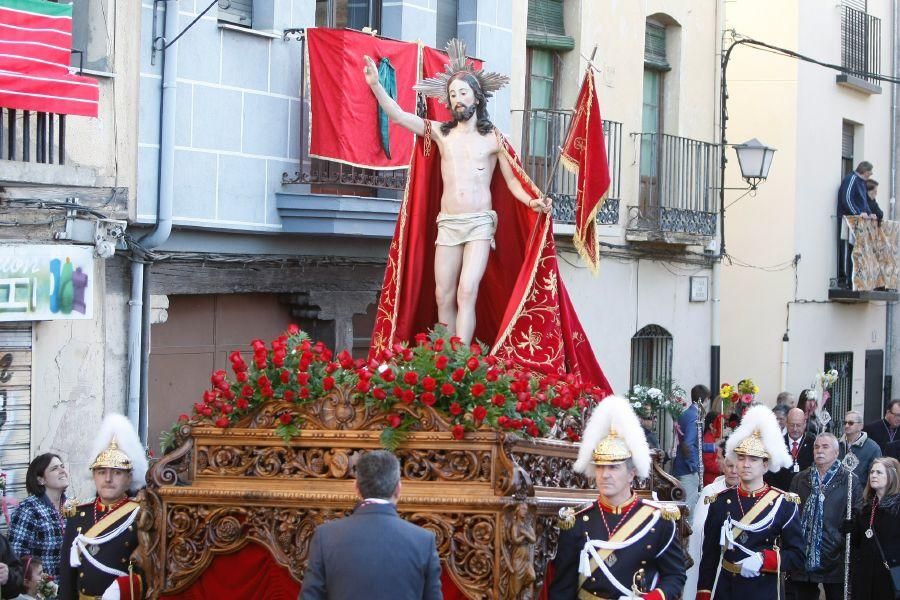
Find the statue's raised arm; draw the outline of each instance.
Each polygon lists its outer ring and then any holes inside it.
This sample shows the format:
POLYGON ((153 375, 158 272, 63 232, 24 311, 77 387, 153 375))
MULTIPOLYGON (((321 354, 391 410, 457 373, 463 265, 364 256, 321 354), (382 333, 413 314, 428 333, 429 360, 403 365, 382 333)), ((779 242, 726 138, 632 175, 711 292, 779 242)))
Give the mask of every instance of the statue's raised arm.
POLYGON ((363 57, 365 62, 364 73, 365 79, 381 107, 390 120, 419 136, 425 135, 425 125, 424 120, 415 114, 406 112, 387 93, 379 80, 377 67, 375 61, 367 55, 363 57))

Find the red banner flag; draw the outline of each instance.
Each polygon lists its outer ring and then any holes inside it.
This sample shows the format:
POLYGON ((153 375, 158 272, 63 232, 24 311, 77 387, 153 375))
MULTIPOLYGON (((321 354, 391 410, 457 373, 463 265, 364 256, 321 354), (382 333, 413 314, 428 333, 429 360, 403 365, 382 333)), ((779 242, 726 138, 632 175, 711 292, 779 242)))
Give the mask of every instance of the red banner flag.
POLYGON ((364 55, 371 56, 378 64, 383 58, 389 61, 395 86, 397 103, 406 112, 416 112, 416 94, 413 89, 419 70, 419 49, 417 43, 393 41, 354 31, 311 27, 307 32, 311 123, 309 150, 310 156, 366 168, 386 170, 407 168, 414 145, 414 135, 396 124, 386 122, 389 152, 385 151, 382 139, 378 102, 363 78, 364 55))
POLYGON ((71 51, 72 5, 39 0, 0 0, 0 105, 6 108, 96 117, 98 113, 99 89, 97 81, 92 78, 71 74, 68 69, 71 51))
POLYGON ((568 134, 562 150, 561 163, 577 176, 574 245, 595 275, 599 266, 599 246, 596 227, 596 215, 605 200, 611 181, 608 165, 602 121, 591 68, 586 71, 568 134))

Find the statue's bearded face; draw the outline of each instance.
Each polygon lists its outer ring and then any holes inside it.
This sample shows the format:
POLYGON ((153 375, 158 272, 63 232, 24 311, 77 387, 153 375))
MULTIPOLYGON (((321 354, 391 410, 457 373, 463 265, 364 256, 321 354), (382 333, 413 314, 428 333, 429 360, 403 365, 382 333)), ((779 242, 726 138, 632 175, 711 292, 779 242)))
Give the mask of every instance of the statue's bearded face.
POLYGON ((468 121, 476 112, 478 101, 472 88, 464 79, 459 78, 452 81, 448 88, 451 112, 455 120, 460 121, 468 121))

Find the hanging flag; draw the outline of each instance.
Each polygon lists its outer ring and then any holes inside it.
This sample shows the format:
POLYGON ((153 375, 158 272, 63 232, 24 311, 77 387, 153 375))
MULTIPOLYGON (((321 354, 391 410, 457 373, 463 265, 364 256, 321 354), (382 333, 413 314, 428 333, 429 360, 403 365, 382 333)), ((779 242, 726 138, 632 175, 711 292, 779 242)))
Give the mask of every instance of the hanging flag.
POLYGON ((95 79, 70 73, 70 64, 72 29, 72 5, 40 0, 0 0, 0 106, 15 109, 96 117, 98 113, 99 87, 95 79))
POLYGON ((596 215, 606 198, 611 182, 607 159, 602 121, 592 71, 590 65, 586 72, 567 137, 563 146, 560 160, 565 167, 577 176, 574 245, 593 273, 597 273, 599 265, 599 246, 596 227, 596 215))
POLYGON ((416 112, 416 94, 413 89, 419 68, 419 49, 417 43, 395 41, 346 29, 310 28, 307 32, 307 56, 309 68, 310 128, 309 154, 313 157, 371 169, 390 170, 407 168, 414 145, 414 135, 405 129, 381 119, 378 104, 363 75, 364 56, 368 55, 380 66, 379 75, 395 92, 395 101, 406 112, 416 112))

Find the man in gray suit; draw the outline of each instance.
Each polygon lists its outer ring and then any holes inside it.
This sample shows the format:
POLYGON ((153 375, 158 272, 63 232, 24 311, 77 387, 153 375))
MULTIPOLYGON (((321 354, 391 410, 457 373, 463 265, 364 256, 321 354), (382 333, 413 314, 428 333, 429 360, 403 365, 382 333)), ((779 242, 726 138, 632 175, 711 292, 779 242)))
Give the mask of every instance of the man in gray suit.
POLYGON ((326 523, 318 527, 310 543, 309 558, 299 600, 442 600, 441 568, 433 533, 401 519, 397 513, 396 506, 401 490, 399 461, 393 454, 382 450, 367 452, 357 463, 356 491, 362 499, 351 516, 326 523))

